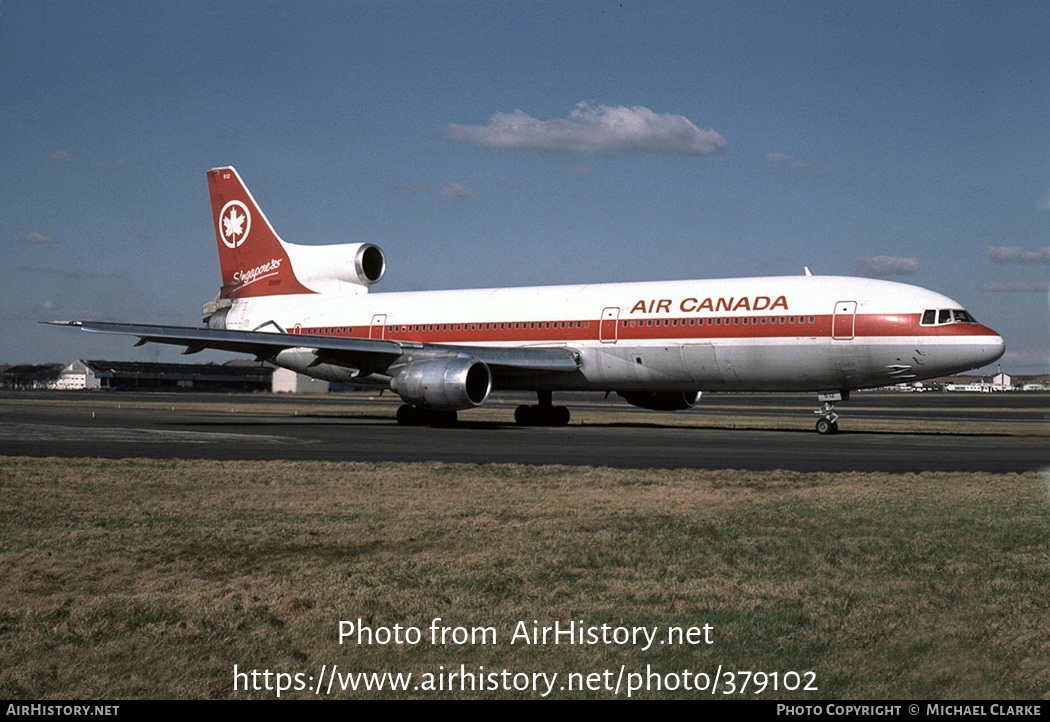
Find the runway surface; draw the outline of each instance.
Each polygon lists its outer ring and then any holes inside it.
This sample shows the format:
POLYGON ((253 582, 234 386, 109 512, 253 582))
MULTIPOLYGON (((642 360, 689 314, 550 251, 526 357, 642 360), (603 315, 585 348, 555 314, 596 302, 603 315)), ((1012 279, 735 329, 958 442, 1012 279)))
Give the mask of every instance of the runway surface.
POLYGON ((871 394, 842 405, 844 433, 821 437, 807 424, 814 401, 807 395, 761 395, 704 397, 699 408, 681 414, 723 416, 730 420, 752 417, 806 419, 805 430, 699 428, 674 422, 676 417, 633 409, 622 404, 567 401, 577 415, 585 408, 587 423, 559 428, 522 428, 509 422, 512 409, 452 428, 400 427, 392 417, 397 403, 388 396, 378 401, 334 396, 308 399, 257 395, 38 393, 0 392, 0 455, 179 459, 374 461, 557 464, 639 468, 684 468, 817 471, 877 471, 900 472, 945 471, 1020 472, 1050 468, 1050 437, 1008 435, 1011 423, 1039 427, 1047 423, 1050 396, 1043 394, 952 395, 944 394, 871 394), (982 433, 877 433, 849 431, 849 419, 903 419, 912 430, 936 421, 939 428, 968 424, 980 426, 982 433))

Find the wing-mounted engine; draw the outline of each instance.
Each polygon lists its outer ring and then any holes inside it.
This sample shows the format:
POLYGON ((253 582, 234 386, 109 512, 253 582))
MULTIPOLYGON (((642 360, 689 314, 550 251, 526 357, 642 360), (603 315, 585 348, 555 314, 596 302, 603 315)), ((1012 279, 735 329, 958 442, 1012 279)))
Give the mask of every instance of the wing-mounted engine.
POLYGON ((377 245, 367 243, 310 246, 286 243, 284 245, 296 277, 303 285, 318 293, 359 293, 367 291, 368 287, 382 279, 386 268, 385 254, 377 245))
POLYGON ((472 357, 451 357, 417 361, 407 364, 391 381, 390 386, 405 402, 419 408, 442 411, 460 410, 479 406, 485 402, 492 387, 492 375, 486 364, 472 357))
POLYGON ((691 408, 697 404, 701 395, 701 391, 690 391, 686 392, 637 392, 617 393, 629 403, 635 406, 651 410, 667 411, 682 410, 691 408))

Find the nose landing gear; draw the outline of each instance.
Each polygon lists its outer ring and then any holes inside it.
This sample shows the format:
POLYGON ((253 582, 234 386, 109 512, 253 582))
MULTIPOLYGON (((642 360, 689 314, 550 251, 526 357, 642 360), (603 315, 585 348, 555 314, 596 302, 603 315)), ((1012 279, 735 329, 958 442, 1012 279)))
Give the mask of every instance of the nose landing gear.
POLYGON ((839 418, 838 414, 834 411, 835 404, 840 401, 848 400, 849 396, 848 391, 836 392, 822 392, 818 393, 818 401, 822 402, 822 407, 812 413, 820 415, 820 417, 816 423, 816 429, 819 434, 824 435, 838 433, 838 428, 837 419, 839 418))

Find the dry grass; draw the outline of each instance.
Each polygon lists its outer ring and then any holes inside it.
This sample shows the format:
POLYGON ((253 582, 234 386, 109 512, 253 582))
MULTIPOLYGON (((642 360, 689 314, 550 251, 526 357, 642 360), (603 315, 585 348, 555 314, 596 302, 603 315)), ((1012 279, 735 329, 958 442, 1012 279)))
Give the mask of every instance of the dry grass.
MULTIPOLYGON (((808 474, 787 472, 637 471, 558 467, 374 464, 56 460, 0 458, 0 698, 271 697, 273 693, 233 693, 233 667, 317 675, 324 663, 348 670, 426 673, 444 669, 578 672, 651 668, 663 671, 816 670, 819 693, 764 693, 778 698, 1040 698, 1050 690, 1050 518, 1046 482, 1037 475, 939 474, 808 474), (516 621, 655 626, 713 624, 715 643, 709 647, 528 646, 507 644, 516 621), (435 616, 452 625, 496 627, 498 646, 363 646, 337 644, 338 621, 360 618, 375 626, 411 625, 426 629, 435 616)), ((609 697, 608 692, 556 693, 552 695, 609 697)), ((484 693, 491 696, 537 696, 531 693, 484 693)))

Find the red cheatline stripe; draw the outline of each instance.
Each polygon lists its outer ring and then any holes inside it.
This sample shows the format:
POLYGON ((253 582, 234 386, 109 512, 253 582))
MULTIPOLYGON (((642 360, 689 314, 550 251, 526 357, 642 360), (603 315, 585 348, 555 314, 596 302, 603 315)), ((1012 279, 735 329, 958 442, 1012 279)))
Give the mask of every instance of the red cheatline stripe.
MULTIPOLYGON (((600 339, 635 340, 700 340, 724 338, 832 337, 834 318, 830 315, 805 316, 783 315, 779 316, 748 316, 703 318, 689 317, 604 320, 594 319, 585 320, 424 324, 392 324, 369 326, 333 326, 296 328, 291 332, 299 334, 452 343, 527 342, 595 341, 600 339)), ((921 326, 919 314, 857 315, 854 319, 840 318, 834 328, 835 336, 874 337, 919 336, 965 336, 996 335, 994 331, 978 324, 955 323, 938 326, 921 326)))

